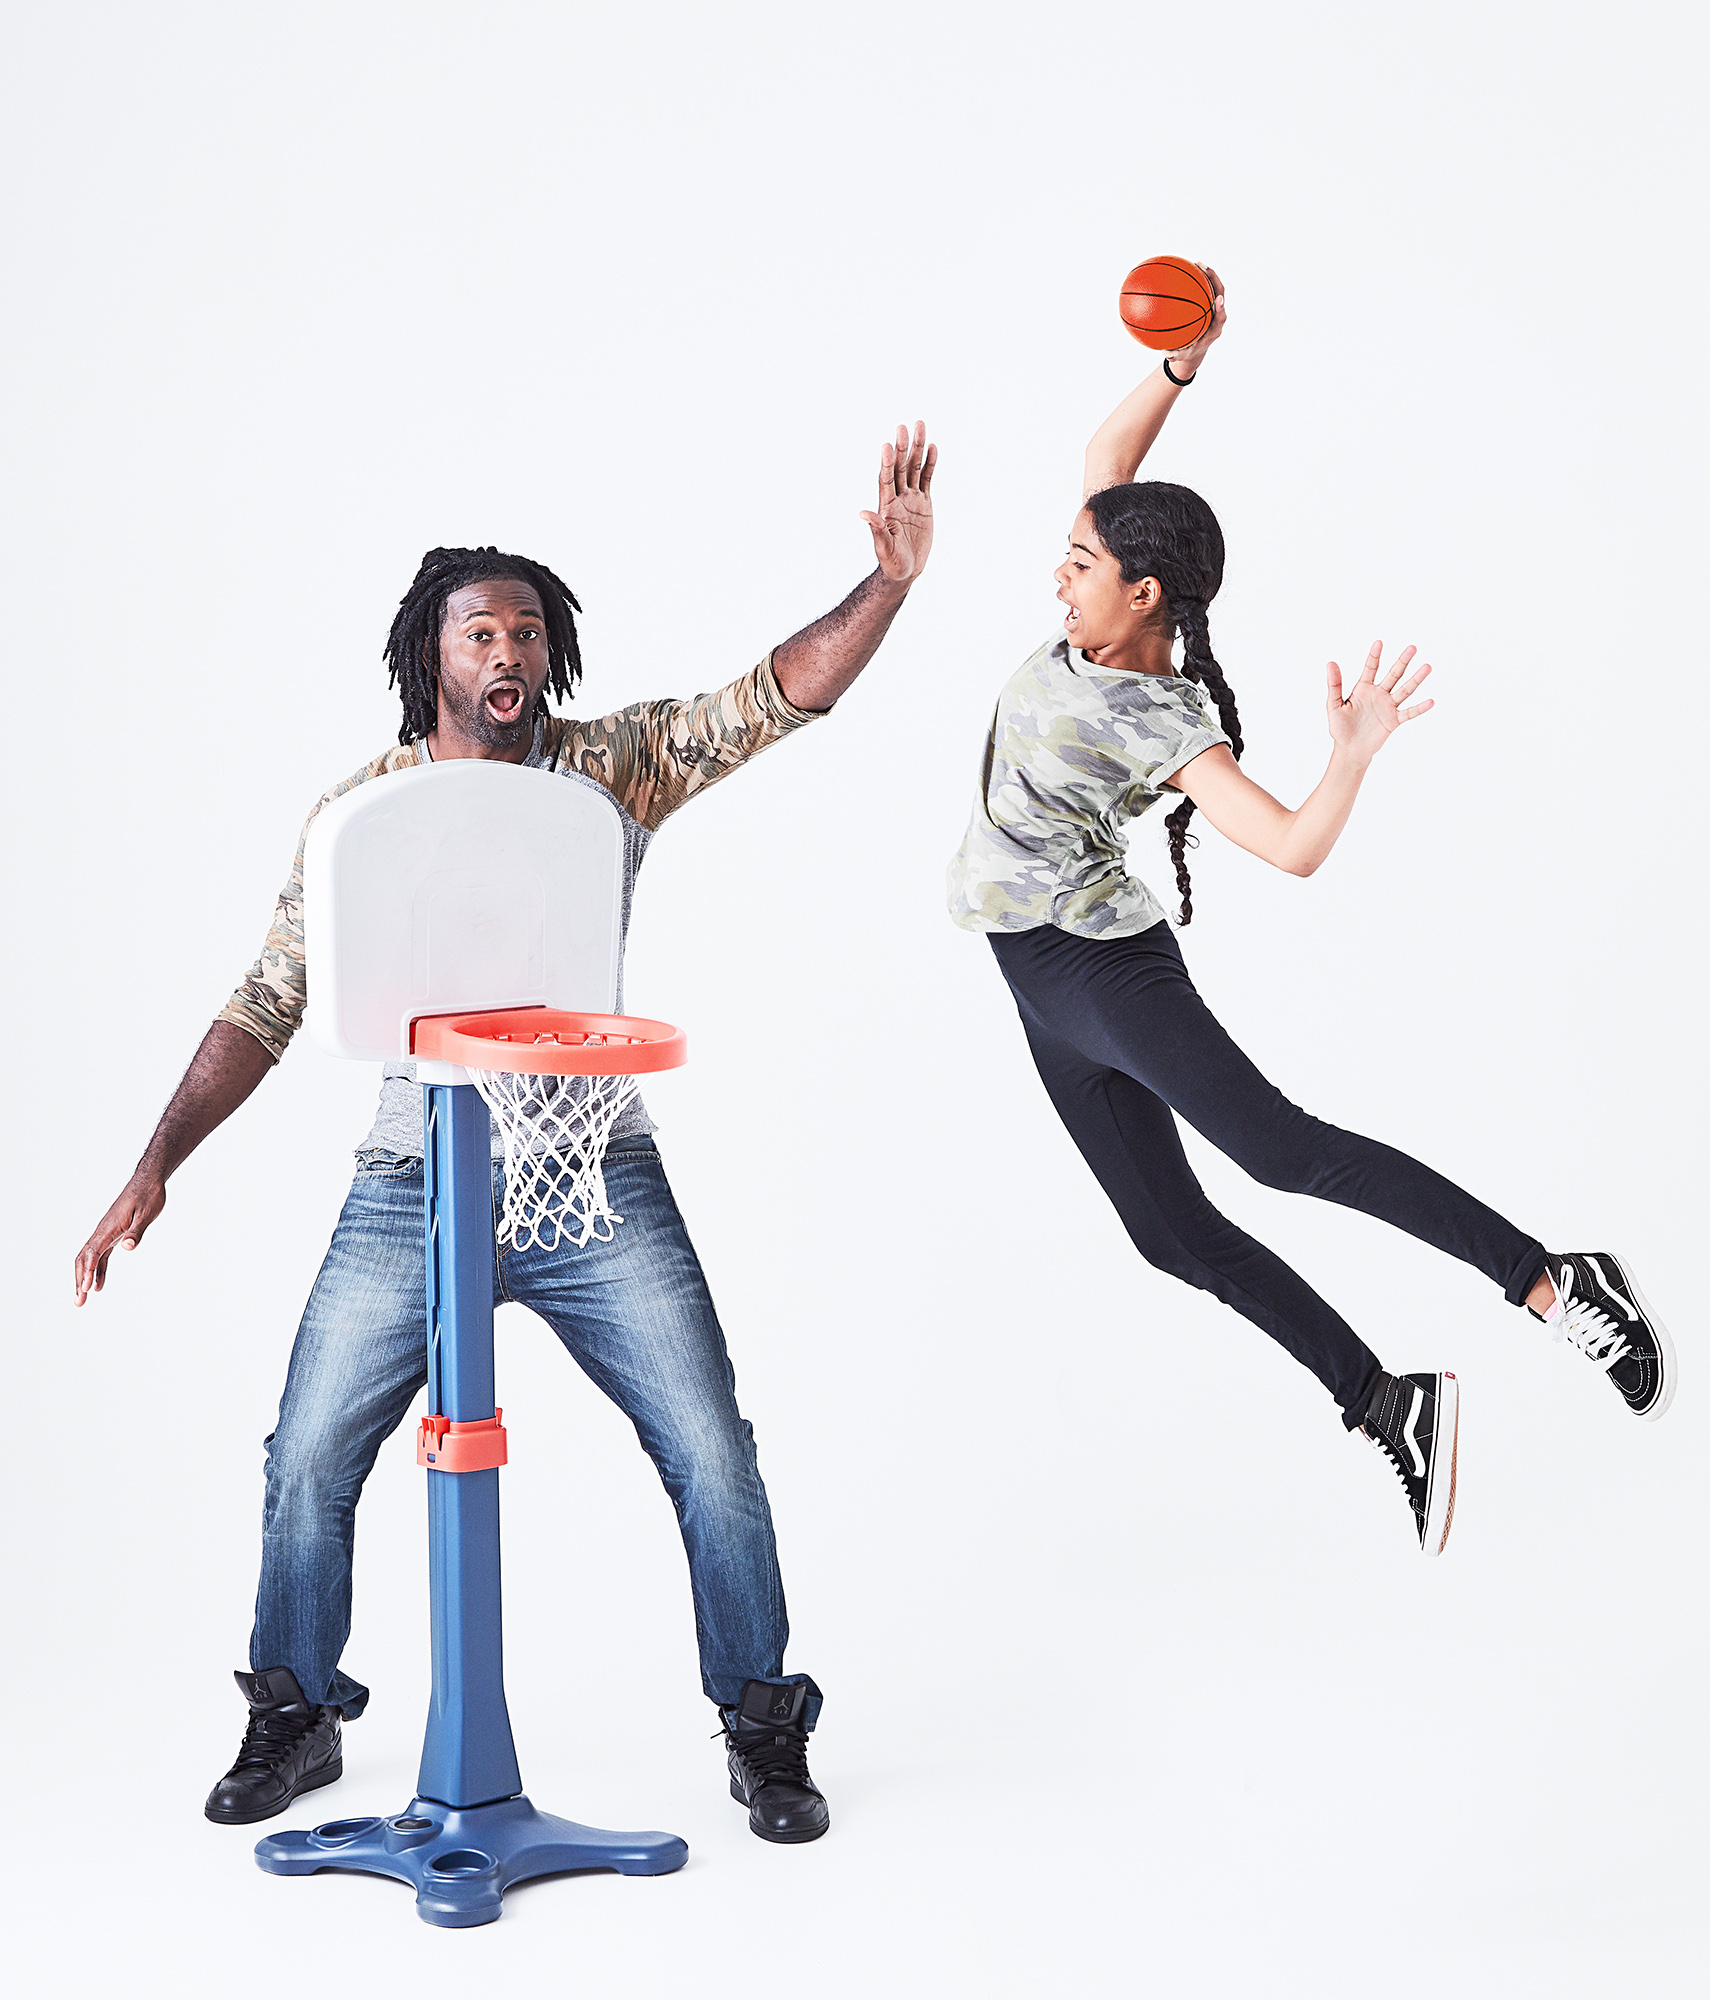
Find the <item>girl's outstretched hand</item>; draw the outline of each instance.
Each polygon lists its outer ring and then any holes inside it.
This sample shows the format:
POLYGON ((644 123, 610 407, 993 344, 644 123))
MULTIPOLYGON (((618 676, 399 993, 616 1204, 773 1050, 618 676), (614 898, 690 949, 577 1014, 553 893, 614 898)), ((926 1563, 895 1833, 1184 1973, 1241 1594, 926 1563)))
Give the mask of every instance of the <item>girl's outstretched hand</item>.
POLYGON ((934 530, 930 487, 938 456, 936 445, 927 446, 924 423, 916 422, 912 442, 907 428, 899 425, 895 442, 883 446, 879 475, 878 512, 863 511, 861 518, 870 526, 879 569, 889 582, 908 584, 922 571, 930 549, 934 530))
POLYGON ((1361 674, 1344 697, 1341 670, 1333 660, 1327 667, 1329 731, 1335 746, 1367 764, 1400 725, 1424 714, 1435 704, 1429 699, 1409 707, 1402 706, 1432 671, 1427 663, 1403 681, 1402 677, 1417 652, 1411 644, 1402 652, 1393 667, 1381 670, 1382 641, 1373 643, 1361 674))

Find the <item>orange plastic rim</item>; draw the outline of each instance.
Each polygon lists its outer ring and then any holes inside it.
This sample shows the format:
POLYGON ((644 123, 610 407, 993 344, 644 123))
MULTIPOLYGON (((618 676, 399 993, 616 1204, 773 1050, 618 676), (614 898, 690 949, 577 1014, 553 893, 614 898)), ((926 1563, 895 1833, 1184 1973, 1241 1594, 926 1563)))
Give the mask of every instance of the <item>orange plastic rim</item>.
POLYGON ((573 1012, 535 1007, 423 1017, 412 1023, 412 1051, 420 1058, 450 1062, 468 1069, 542 1074, 607 1076, 650 1073, 680 1066, 688 1060, 685 1032, 666 1023, 637 1016, 573 1012))

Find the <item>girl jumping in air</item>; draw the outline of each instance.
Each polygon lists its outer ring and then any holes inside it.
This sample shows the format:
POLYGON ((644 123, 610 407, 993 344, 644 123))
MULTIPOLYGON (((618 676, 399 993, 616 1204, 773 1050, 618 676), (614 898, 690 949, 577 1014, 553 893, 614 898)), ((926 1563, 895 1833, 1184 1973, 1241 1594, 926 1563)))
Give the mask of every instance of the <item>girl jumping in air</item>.
POLYGON ((1328 667, 1329 767, 1314 792, 1292 811, 1244 775, 1236 701, 1209 644, 1207 608, 1223 580, 1224 539, 1207 503, 1180 485, 1129 482, 1226 321, 1221 282, 1208 270, 1216 298, 1213 324, 1197 344, 1169 357, 1102 425, 1088 446, 1084 499, 1055 579, 1066 610, 1062 630, 1031 655, 1000 692, 967 835, 948 872, 951 913, 961 926, 986 933, 1015 999, 1038 1071, 1061 1118, 1147 1261, 1235 1307, 1308 1367, 1401 1477, 1425 1554, 1439 1554, 1449 1534, 1455 1494, 1458 1388, 1453 1374, 1391 1374, 1348 1324, 1288 1266, 1213 1208, 1189 1167, 1174 1122, 1178 1114, 1261 1183, 1333 1201, 1380 1218, 1478 1268, 1604 1371, 1634 1416, 1654 1420, 1668 1408, 1675 1386, 1674 1347, 1622 1261, 1604 1252, 1555 1252, 1408 1155, 1316 1119, 1286 1099, 1235 1045, 1197 993, 1160 904, 1124 870, 1125 825, 1170 793, 1180 799, 1167 817, 1184 927, 1191 917, 1187 824, 1197 810, 1237 845, 1293 875, 1311 875, 1339 838, 1372 760, 1395 730, 1433 706, 1413 698, 1430 671, 1408 648, 1388 667, 1375 644, 1351 689, 1328 667))

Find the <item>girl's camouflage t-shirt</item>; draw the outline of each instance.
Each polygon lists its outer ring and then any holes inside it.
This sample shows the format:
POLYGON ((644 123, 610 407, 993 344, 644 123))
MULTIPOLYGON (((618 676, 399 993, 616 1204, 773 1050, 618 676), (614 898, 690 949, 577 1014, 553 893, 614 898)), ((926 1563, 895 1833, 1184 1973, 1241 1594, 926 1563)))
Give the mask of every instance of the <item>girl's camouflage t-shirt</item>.
POLYGON ((986 747, 969 830, 948 871, 949 908, 957 924, 976 931, 1020 931, 1051 925, 1087 938, 1133 935, 1159 922, 1165 913, 1145 885, 1126 874, 1124 824, 1156 804, 1168 779, 1205 750, 1230 739, 1208 719, 1199 688, 1183 677, 1101 670, 1059 635, 1040 647, 1001 691, 986 747))

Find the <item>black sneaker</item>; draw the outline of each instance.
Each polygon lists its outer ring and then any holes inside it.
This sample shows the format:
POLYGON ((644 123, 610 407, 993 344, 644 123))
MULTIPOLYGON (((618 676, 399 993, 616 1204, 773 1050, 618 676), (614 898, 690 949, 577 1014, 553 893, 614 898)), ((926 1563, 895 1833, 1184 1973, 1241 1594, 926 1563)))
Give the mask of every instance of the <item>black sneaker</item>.
POLYGON ((807 1688, 753 1680, 745 1683, 738 1705, 720 1709, 728 1751, 731 1796, 748 1807, 750 1829, 764 1840, 797 1844, 819 1838, 829 1829, 829 1808, 810 1776, 806 1760, 807 1734, 804 1718, 807 1688))
POLYGON ((1453 1373, 1393 1376, 1383 1372, 1373 1390, 1361 1425, 1366 1438, 1384 1454, 1402 1482, 1418 1528, 1422 1553, 1440 1555, 1447 1539, 1454 1511, 1458 1439, 1458 1384, 1453 1373))
POLYGON ((1603 1252, 1550 1255, 1546 1273, 1557 1292, 1564 1313, 1552 1325, 1557 1337, 1570 1343, 1607 1374, 1631 1412, 1645 1420, 1656 1420, 1668 1409, 1674 1394, 1677 1370, 1673 1340, 1633 1281, 1629 1270, 1612 1254, 1603 1252))
POLYGON ((250 1706, 250 1719, 235 1763, 209 1794, 204 1811, 210 1820, 225 1824, 248 1824, 276 1815, 303 1792, 331 1784, 342 1775, 341 1716, 335 1707, 307 1703, 293 1674, 283 1667, 256 1673, 235 1672, 234 1677, 250 1706))

